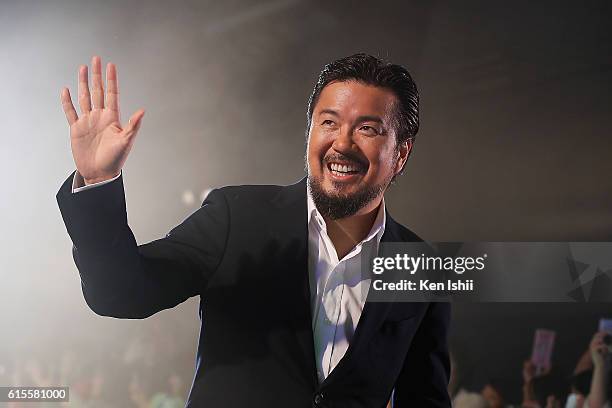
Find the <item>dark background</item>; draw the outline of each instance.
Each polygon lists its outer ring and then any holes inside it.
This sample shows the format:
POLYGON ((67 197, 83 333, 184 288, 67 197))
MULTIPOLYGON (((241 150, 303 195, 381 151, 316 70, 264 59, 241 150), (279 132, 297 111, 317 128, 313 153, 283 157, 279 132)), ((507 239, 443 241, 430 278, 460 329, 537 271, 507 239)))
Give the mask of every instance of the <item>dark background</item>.
MULTIPOLYGON (((169 327, 192 356, 197 342, 197 298, 140 323, 95 317, 82 300, 77 272, 70 255, 70 243, 55 203, 54 193, 74 168, 69 147, 68 130, 59 100, 61 86, 69 86, 75 96, 77 69, 95 54, 118 65, 124 119, 140 106, 147 110, 140 133, 124 171, 130 223, 140 244, 162 236, 197 208, 207 190, 225 184, 290 183, 304 176, 306 100, 324 63, 355 52, 367 52, 407 66, 421 90, 421 129, 404 175, 386 196, 391 215, 429 241, 612 241, 611 85, 612 73, 612 3, 608 1, 566 2, 419 1, 234 1, 120 2, 0 2, 0 58, 2 134, 0 170, 4 176, 2 198, 0 319, 5 326, 0 344, 0 372, 9 370, 15 357, 38 353, 43 361, 55 359, 57 347, 69 345, 99 357, 123 345, 122 336, 136 327, 146 331, 156 319, 169 327)), ((468 386, 477 390, 487 376, 500 379, 518 394, 522 360, 529 357, 534 328, 557 330, 554 364, 569 375, 602 316, 612 317, 611 304, 513 304, 455 305, 451 339, 468 386)), ((181 373, 190 378, 194 366, 185 365, 181 373)))

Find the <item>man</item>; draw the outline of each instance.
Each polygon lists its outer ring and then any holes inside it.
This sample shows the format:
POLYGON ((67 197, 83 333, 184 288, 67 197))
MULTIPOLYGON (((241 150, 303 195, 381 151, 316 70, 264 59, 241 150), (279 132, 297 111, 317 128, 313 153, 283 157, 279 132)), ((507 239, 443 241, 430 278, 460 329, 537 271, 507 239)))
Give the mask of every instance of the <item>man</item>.
POLYGON ((62 90, 62 101, 70 126, 72 150, 77 169, 65 182, 56 196, 73 245, 73 255, 81 275, 83 295, 90 308, 100 315, 124 318, 144 318, 180 303, 192 296, 200 295, 201 326, 196 371, 187 407, 384 407, 391 398, 395 407, 451 407, 446 390, 449 366, 446 338, 451 311, 447 303, 381 303, 365 301, 370 278, 361 274, 360 257, 377 253, 380 242, 419 241, 417 236, 393 220, 385 209, 383 193, 406 165, 418 127, 418 93, 409 73, 403 68, 361 53, 329 63, 319 76, 308 105, 307 177, 290 186, 231 186, 213 190, 199 209, 162 239, 138 246, 127 222, 121 171, 145 112, 139 109, 124 128, 119 121, 116 67, 108 63, 106 98, 103 91, 100 58, 92 58, 92 90, 90 94, 86 66, 80 68, 79 78, 81 117, 77 115, 67 89, 62 90))

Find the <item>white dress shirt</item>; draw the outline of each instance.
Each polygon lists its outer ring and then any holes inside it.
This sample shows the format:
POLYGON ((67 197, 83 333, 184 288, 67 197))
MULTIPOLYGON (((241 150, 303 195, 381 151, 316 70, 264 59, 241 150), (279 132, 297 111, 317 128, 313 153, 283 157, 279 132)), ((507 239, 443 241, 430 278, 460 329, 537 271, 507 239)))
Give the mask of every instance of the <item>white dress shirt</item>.
POLYGON ((386 213, 383 199, 372 227, 368 235, 340 260, 333 244, 327 233, 326 223, 314 204, 309 187, 307 190, 309 271, 315 354, 318 378, 321 383, 336 366, 346 353, 362 313, 371 281, 370 275, 362 274, 361 265, 362 255, 371 258, 377 253, 379 244, 385 229, 386 213))
POLYGON ((85 185, 84 181, 82 177, 78 171, 76 171, 73 177, 72 189, 72 193, 77 193, 75 192, 84 191, 93 188, 101 186, 111 182, 117 179, 122 173, 122 171, 111 179, 88 185, 85 185), (76 186, 81 185, 80 188, 76 186))
MULTIPOLYGON (((362 256, 373 257, 377 252, 385 228, 386 214, 383 198, 372 227, 366 238, 359 243, 340 260, 333 244, 327 233, 326 223, 314 204, 309 187, 307 189, 308 233, 308 265, 311 299, 312 323, 318 381, 323 382, 346 353, 360 318, 371 282, 371 277, 362 275, 361 266, 362 256)), ((85 186, 77 177, 82 177, 76 172, 73 181, 72 193, 75 193, 106 184, 118 178, 121 173, 109 180, 85 186)))

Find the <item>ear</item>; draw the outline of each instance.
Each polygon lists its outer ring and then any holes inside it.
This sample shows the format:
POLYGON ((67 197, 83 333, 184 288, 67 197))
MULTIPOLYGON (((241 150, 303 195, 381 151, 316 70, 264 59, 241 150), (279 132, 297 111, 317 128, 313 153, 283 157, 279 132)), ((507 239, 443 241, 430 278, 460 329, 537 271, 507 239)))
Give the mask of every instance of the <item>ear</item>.
POLYGON ((395 173, 396 176, 402 173, 406 163, 409 157, 413 147, 413 138, 411 137, 400 143, 399 148, 398 146, 399 157, 396 164, 395 173))

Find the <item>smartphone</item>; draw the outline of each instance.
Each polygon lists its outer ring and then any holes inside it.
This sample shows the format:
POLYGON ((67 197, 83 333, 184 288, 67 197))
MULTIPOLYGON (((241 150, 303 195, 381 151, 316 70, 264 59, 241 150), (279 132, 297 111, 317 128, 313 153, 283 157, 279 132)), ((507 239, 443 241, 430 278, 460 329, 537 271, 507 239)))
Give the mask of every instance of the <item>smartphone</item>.
POLYGON ((551 366, 551 359, 555 341, 556 333, 555 331, 544 329, 537 329, 535 332, 531 360, 536 369, 536 377, 547 371, 551 366))
POLYGON ((604 337, 604 343, 608 346, 608 350, 611 354, 612 352, 612 318, 600 318, 599 322, 599 326, 598 330, 601 331, 608 333, 609 334, 604 337))

